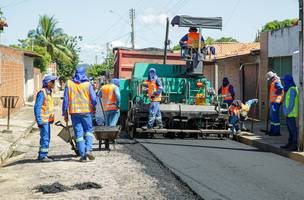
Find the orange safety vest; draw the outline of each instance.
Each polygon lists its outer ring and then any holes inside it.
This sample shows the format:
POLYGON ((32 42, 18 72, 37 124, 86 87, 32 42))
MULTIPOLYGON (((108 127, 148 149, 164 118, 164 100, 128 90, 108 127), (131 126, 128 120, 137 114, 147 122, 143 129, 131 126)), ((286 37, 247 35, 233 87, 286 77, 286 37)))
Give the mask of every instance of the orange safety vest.
POLYGON ((70 114, 81 113, 88 113, 92 112, 92 108, 91 103, 89 88, 90 86, 90 82, 76 83, 70 80, 67 81, 68 87, 68 100, 69 104, 68 105, 70 114))
POLYGON ((230 107, 229 105, 228 111, 230 116, 239 116, 240 112, 240 108, 236 107, 238 106, 231 105, 230 107))
POLYGON ((221 93, 222 95, 226 95, 225 96, 224 100, 233 100, 231 93, 229 91, 230 84, 229 84, 225 87, 222 86, 221 93))
POLYGON ((42 122, 54 122, 54 104, 52 96, 52 94, 47 94, 46 89, 42 89, 39 91, 42 91, 44 96, 44 101, 41 107, 41 110, 40 115, 42 119, 42 122))
POLYGON ((275 83, 279 80, 275 79, 271 82, 270 87, 270 102, 273 103, 281 103, 283 99, 284 93, 283 89, 281 93, 282 94, 277 95, 276 92, 277 94, 277 88, 275 87, 275 83))
POLYGON ((114 110, 119 110, 119 109, 116 104, 117 104, 116 99, 115 93, 114 90, 117 86, 113 84, 107 84, 101 87, 102 94, 102 101, 103 107, 105 111, 114 110))
POLYGON ((190 32, 189 31, 188 36, 187 44, 190 45, 194 42, 193 41, 197 40, 198 42, 199 37, 199 33, 197 32, 190 32))
POLYGON ((160 102, 161 100, 161 94, 158 94, 156 97, 154 94, 159 88, 159 86, 157 86, 156 81, 157 80, 152 80, 148 81, 148 95, 151 101, 154 102, 160 102), (151 97, 154 96, 154 98, 151 97))

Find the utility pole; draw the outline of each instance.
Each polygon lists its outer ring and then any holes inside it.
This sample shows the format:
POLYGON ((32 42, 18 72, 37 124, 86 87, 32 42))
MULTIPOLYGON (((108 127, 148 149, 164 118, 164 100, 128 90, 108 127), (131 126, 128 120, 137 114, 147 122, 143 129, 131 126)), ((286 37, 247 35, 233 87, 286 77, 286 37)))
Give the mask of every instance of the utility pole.
POLYGON ((167 60, 167 48, 169 43, 168 41, 169 27, 169 19, 167 16, 166 21, 166 33, 164 45, 165 45, 164 50, 164 57, 163 64, 166 64, 167 60))
POLYGON ((303 56, 304 58, 303 52, 304 54, 303 47, 303 24, 304 20, 303 15, 303 8, 304 0, 299 0, 299 23, 298 23, 300 28, 299 37, 299 57, 300 63, 299 61, 300 66, 299 81, 300 82, 299 91, 300 96, 299 97, 300 101, 299 102, 299 130, 298 143, 298 147, 299 151, 303 151, 304 149, 304 129, 303 131, 304 125, 304 116, 303 111, 304 107, 304 103, 303 96, 304 98, 303 78, 303 66, 304 68, 303 61, 303 56))
POLYGON ((134 27, 135 11, 134 7, 133 9, 132 7, 129 12, 130 13, 131 25, 131 44, 133 50, 135 47, 135 40, 134 27))
POLYGON ((99 56, 95 55, 95 63, 97 66, 97 61, 98 57, 99 56))

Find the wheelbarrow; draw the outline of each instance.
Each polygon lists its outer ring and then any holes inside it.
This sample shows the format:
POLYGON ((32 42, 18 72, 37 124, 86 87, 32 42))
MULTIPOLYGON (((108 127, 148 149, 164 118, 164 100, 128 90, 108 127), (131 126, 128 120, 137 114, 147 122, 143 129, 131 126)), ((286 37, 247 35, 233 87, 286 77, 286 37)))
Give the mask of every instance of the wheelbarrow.
POLYGON ((62 128, 62 129, 59 133, 58 135, 61 139, 67 143, 69 143, 71 145, 72 149, 76 154, 78 156, 80 156, 79 152, 76 146, 76 140, 75 142, 74 132, 72 126, 69 126, 67 122, 65 127, 61 122, 62 121, 58 121, 54 124, 57 126, 63 127, 62 128))
POLYGON ((110 150, 110 141, 116 142, 115 141, 116 137, 117 138, 119 131, 120 133, 121 127, 122 126, 112 126, 114 127, 108 126, 94 126, 94 135, 97 141, 98 139, 99 143, 99 150, 101 150, 101 145, 104 144, 105 144, 105 149, 110 150))

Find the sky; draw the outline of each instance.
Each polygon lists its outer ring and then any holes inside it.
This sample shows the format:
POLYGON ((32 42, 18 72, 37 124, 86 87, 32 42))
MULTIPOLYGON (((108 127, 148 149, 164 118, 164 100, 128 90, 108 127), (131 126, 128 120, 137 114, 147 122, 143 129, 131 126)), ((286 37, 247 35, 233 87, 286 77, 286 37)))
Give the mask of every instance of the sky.
MULTIPOLYGON (((165 26, 166 17, 172 18, 176 15, 187 15, 199 17, 223 17, 223 30, 201 30, 205 38, 209 36, 213 38, 228 37, 232 37, 241 42, 252 42, 260 28, 266 23, 273 20, 280 20, 294 18, 298 18, 298 0, 184 0, 110 0, 112 1, 101 0, 0 0, 0 7, 4 14, 9 25, 1 35, 0 43, 5 45, 18 44, 18 39, 23 39, 27 37, 28 31, 36 28, 38 23, 39 16, 46 14, 50 16, 54 16, 58 21, 58 27, 62 28, 65 33, 74 36, 82 36, 83 40, 78 43, 81 49, 80 58, 81 63, 101 63, 105 57, 106 51, 106 44, 109 43, 110 47, 121 46, 130 47, 130 34, 131 28, 130 24, 129 9, 135 8, 135 48, 141 48, 154 47, 163 48, 165 36, 165 26)), ((170 27, 169 38, 171 41, 171 46, 178 44, 179 39, 187 32, 187 28, 170 27)))

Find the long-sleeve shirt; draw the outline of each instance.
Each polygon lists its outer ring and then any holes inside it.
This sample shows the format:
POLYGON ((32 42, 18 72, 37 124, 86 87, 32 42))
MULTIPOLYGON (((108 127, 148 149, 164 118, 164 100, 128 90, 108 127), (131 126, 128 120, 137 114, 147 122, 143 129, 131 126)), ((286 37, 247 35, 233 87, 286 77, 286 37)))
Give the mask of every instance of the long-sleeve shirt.
POLYGON ((282 94, 283 89, 284 89, 281 83, 281 81, 276 81, 275 84, 275 88, 277 89, 276 94, 278 95, 282 94))
MULTIPOLYGON (((41 114, 41 108, 43 104, 44 100, 44 96, 43 91, 39 91, 41 92, 37 92, 39 93, 37 94, 35 103, 34 108, 34 114, 38 125, 39 125, 43 124, 41 114)), ((51 90, 47 88, 42 88, 45 89, 47 94, 51 94, 52 92, 51 90)))
MULTIPOLYGON (((68 102, 69 104, 68 97, 68 91, 69 93, 68 85, 66 84, 64 92, 64 95, 62 107, 62 116, 66 115, 68 112, 68 102)), ((93 107, 96 107, 97 102, 96 99, 96 95, 94 90, 92 84, 90 84, 89 89, 90 101, 92 102, 90 102, 93 107)))

